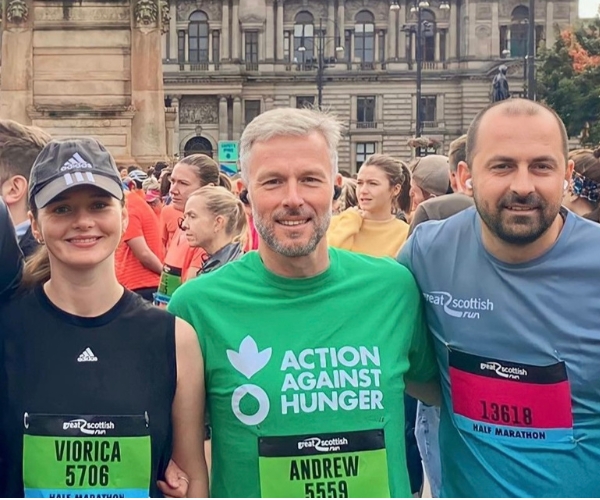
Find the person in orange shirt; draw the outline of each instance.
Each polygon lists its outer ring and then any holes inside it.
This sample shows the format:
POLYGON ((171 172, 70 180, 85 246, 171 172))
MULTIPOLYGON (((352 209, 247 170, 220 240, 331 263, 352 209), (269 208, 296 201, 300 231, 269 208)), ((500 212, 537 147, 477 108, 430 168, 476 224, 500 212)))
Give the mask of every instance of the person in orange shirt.
POLYGON ((119 283, 130 290, 136 292, 146 300, 151 301, 158 285, 162 269, 163 249, 160 237, 158 217, 143 198, 142 181, 137 179, 144 173, 140 171, 133 171, 130 175, 129 187, 130 191, 126 193, 125 206, 129 216, 129 223, 116 253, 116 270, 119 283))
MULTIPOLYGON (((172 295, 179 286, 188 279, 195 277, 208 256, 205 250, 199 247, 195 248, 190 247, 184 232, 180 227, 174 234, 169 244, 164 261, 160 282, 155 298, 155 304, 162 307, 167 305, 172 295)), ((212 185, 223 185, 218 164, 211 158, 203 154, 195 154, 184 158, 174 167, 171 176, 170 194, 172 198, 172 205, 178 214, 178 219, 183 219, 183 213, 187 200, 192 193, 203 186, 212 185)), ((168 211, 166 206, 161 215, 168 211)))
POLYGON ((178 221, 182 216, 182 212, 176 208, 172 203, 168 205, 164 205, 161 211, 159 224, 162 244, 165 251, 169 248, 173 235, 178 231, 178 221))

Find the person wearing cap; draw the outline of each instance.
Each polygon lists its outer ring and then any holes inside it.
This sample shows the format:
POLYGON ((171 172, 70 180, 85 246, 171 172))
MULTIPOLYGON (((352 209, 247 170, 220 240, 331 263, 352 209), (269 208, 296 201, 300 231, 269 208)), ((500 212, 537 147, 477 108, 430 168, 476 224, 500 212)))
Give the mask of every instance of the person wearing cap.
POLYGON ((448 157, 440 155, 430 155, 425 157, 420 157, 413 160, 409 166, 411 173, 411 183, 410 194, 412 202, 412 208, 411 213, 415 211, 419 204, 428 199, 444 195, 452 192, 450 185, 450 174, 448 157))
POLYGON ((162 270, 162 260, 164 256, 164 251, 160 237, 159 218, 145 200, 145 195, 142 187, 143 183, 148 177, 146 173, 140 170, 136 170, 129 173, 128 179, 129 191, 125 195, 125 205, 129 218, 128 225, 116 254, 116 259, 117 280, 126 288, 137 293, 145 299, 152 302, 154 293, 159 283, 162 270))
MULTIPOLYGON (((118 283, 115 271, 115 251, 128 222, 121 180, 113 158, 101 144, 91 138, 49 142, 33 164, 29 185, 31 230, 42 246, 26 266, 20 292, 0 304, 0 407, 3 413, 0 422, 0 497, 106 497, 129 496, 144 497, 160 495, 158 485, 172 456, 186 473, 190 496, 207 495, 207 474, 202 445, 204 412, 203 358, 192 326, 154 307, 118 283)), ((176 479, 170 478, 168 486, 186 488, 176 479)))

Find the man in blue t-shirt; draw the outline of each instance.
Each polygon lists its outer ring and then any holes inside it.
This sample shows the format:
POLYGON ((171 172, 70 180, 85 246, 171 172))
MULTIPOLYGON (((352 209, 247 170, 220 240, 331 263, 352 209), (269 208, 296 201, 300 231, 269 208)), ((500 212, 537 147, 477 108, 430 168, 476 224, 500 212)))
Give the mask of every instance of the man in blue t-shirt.
POLYGON ((440 431, 442 467, 442 496, 458 497, 507 496, 515 497, 600 496, 600 483, 596 477, 600 454, 600 310, 598 303, 600 227, 561 208, 562 197, 572 175, 573 165, 568 159, 567 135, 561 119, 551 110, 538 103, 516 99, 494 104, 477 115, 468 132, 466 161, 459 165, 459 176, 477 205, 443 222, 428 222, 418 227, 401 252, 398 260, 412 270, 425 297, 428 322, 436 343, 436 352, 441 370, 443 400, 440 431))

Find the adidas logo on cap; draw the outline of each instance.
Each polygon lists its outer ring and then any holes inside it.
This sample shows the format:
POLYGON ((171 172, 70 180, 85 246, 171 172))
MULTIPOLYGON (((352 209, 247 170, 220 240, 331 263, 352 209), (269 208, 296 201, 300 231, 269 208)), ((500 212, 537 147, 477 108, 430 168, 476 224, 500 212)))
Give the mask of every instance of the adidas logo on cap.
POLYGON ((78 362, 94 362, 98 361, 98 359, 94 354, 90 348, 88 347, 83 351, 77 359, 78 362))
POLYGON ((93 168, 91 164, 82 158, 79 153, 75 153, 69 160, 64 163, 60 170, 62 171, 66 171, 74 169, 89 169, 93 168))

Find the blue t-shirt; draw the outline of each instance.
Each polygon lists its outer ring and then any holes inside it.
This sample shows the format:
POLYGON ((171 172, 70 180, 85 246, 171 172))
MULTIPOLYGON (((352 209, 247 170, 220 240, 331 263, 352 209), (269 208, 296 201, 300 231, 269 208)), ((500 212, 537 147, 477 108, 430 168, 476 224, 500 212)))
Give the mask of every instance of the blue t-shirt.
POLYGON ((539 497, 600 496, 600 482, 597 477, 600 455, 600 226, 568 212, 562 232, 553 247, 540 257, 525 263, 509 264, 500 261, 485 250, 481 238, 481 220, 473 207, 445 221, 422 223, 404 246, 398 260, 412 270, 425 299, 428 324, 433 334, 441 375, 443 398, 440 431, 442 470, 442 496, 455 497, 539 497))

